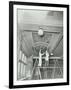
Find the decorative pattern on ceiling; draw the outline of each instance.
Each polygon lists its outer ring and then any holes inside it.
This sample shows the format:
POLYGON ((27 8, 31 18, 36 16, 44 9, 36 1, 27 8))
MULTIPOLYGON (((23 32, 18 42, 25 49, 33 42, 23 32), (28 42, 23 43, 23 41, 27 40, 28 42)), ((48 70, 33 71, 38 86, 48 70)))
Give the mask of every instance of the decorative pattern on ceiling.
POLYGON ((42 42, 49 43, 50 39, 51 39, 52 35, 51 33, 46 33, 44 30, 44 35, 41 37, 39 36, 37 32, 32 32, 32 35, 34 43, 38 42, 42 42))
POLYGON ((39 36, 37 32, 35 32, 29 31, 31 32, 27 31, 21 31, 21 49, 23 52, 23 54, 24 52, 26 56, 29 57, 32 55, 37 56, 40 49, 41 48, 42 48, 44 52, 47 48, 49 52, 49 53, 53 52, 56 48, 61 40, 63 36, 62 32, 56 32, 58 33, 54 32, 55 33, 51 32, 48 32, 44 31, 44 35, 41 37, 39 36))

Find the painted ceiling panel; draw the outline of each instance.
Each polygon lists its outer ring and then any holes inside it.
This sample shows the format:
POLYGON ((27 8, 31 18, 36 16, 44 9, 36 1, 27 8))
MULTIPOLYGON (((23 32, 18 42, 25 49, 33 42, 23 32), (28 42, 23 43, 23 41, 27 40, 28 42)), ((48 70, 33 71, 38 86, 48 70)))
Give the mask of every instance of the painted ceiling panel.
POLYGON ((63 35, 61 31, 57 36, 53 36, 52 40, 50 42, 50 46, 49 44, 51 54, 56 48, 60 42, 63 37, 63 35))
POLYGON ((62 56, 63 54, 63 46, 62 48, 63 43, 63 39, 62 39, 57 47, 54 52, 54 56, 62 56))
POLYGON ((32 55, 32 43, 33 45, 32 37, 32 33, 30 32, 24 32, 23 30, 22 35, 22 50, 26 55, 28 57, 32 55))
MULTIPOLYGON (((32 36, 32 32, 30 32, 22 31, 22 50, 28 58, 29 57, 32 55, 36 55, 37 57, 39 50, 39 46, 41 45, 45 47, 44 43, 43 45, 41 44, 40 43, 40 37, 38 40, 38 36, 34 37, 32 36), (34 47, 35 43, 37 43, 38 41, 38 46, 35 47, 35 50, 34 47), (35 40, 35 41, 34 42, 34 40, 35 40), (38 49, 38 50, 37 51, 37 49, 38 49)), ((49 42, 45 42, 48 41, 48 35, 46 34, 47 37, 44 37, 44 40, 43 38, 41 42, 45 43, 43 42, 47 43, 47 47, 49 50, 50 53, 51 51, 54 45, 54 48, 55 47, 57 48, 55 48, 53 54, 54 52, 54 55, 58 56, 62 55, 63 52, 62 49, 63 51, 62 46, 62 41, 61 39, 60 43, 57 44, 60 44, 56 46, 58 47, 55 46, 55 42, 56 44, 58 41, 58 39, 60 35, 53 33, 52 32, 52 36, 50 40, 49 38, 49 42), (57 39, 57 37, 58 37, 58 38, 57 39)), ((44 49, 45 49, 45 48, 44 47, 44 49)))

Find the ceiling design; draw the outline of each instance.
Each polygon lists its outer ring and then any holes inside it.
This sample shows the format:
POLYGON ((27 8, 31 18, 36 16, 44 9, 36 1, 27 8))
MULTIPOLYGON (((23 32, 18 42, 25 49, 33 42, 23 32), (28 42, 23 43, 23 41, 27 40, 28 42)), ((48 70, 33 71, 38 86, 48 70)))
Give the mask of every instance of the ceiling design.
POLYGON ((33 55, 37 55, 40 47, 42 45, 45 51, 45 47, 48 47, 49 49, 50 54, 52 51, 54 54, 54 55, 58 56, 62 55, 63 51, 63 46, 62 48, 63 44, 62 46, 63 42, 63 32, 62 34, 63 30, 63 11, 50 11, 46 10, 48 11, 44 10, 45 11, 41 10, 30 10, 18 9, 17 12, 17 21, 18 31, 21 32, 21 46, 20 44, 21 49, 26 56, 29 57, 33 54, 33 55), (37 31, 38 29, 39 31, 39 27, 42 27, 44 32, 44 37, 42 37, 42 40, 39 36, 38 38, 37 31), (36 47, 35 49, 33 48, 36 47))
POLYGON ((61 51, 62 53, 61 46, 60 42, 62 42, 63 34, 61 32, 55 33, 51 33, 47 32, 46 34, 46 31, 43 37, 38 36, 38 33, 36 32, 28 32, 24 31, 22 32, 21 33, 21 46, 23 53, 25 53, 26 56, 29 57, 32 55, 37 56, 39 52, 40 48, 42 48, 44 50, 48 49, 49 53, 53 53, 52 52, 56 55, 58 55, 59 54, 60 56, 60 53, 56 54, 60 48, 61 51), (55 50, 55 54, 54 52, 55 50))

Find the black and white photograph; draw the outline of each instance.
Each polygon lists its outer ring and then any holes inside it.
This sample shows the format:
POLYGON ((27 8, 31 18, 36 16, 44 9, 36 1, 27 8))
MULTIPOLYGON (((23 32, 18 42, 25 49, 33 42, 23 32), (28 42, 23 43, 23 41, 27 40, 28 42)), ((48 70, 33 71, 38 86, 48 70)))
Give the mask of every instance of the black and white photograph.
POLYGON ((18 25, 17 32, 17 59, 18 65, 17 70, 18 68, 17 76, 17 80, 33 80, 50 79, 63 78, 63 47, 63 11, 59 11, 45 10, 46 11, 40 10, 31 10, 17 9, 17 20, 18 18, 17 25, 18 25))
MULTIPOLYGON (((68 53, 67 44, 67 38, 68 32, 67 34, 68 24, 67 15, 68 6, 58 5, 58 6, 55 4, 46 4, 24 3, 25 2, 18 4, 20 3, 12 3, 12 1, 10 5, 14 7, 11 10, 11 15, 13 11, 13 15, 11 19, 13 24, 11 28, 9 29, 12 30, 13 28, 13 58, 12 65, 10 64, 12 68, 10 70, 14 71, 12 72, 14 73, 10 72, 13 74, 12 78, 13 83, 10 84, 16 86, 24 85, 22 86, 30 85, 28 86, 35 85, 33 86, 40 85, 44 86, 45 83, 46 85, 46 86, 58 84, 68 84, 68 73, 67 75, 68 69, 68 65, 67 67, 69 60, 68 62, 67 51, 68 53)), ((11 78, 10 79, 11 81, 11 78)))

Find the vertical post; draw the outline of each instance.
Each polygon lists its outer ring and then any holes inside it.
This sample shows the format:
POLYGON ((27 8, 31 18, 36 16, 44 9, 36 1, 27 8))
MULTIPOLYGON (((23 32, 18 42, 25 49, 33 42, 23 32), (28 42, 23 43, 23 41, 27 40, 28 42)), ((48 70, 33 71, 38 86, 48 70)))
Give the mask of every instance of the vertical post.
POLYGON ((41 50, 40 48, 39 55, 39 59, 38 66, 41 66, 42 62, 42 57, 41 50))
MULTIPOLYGON (((23 63, 22 66, 23 64, 22 69, 22 77, 24 77, 25 65, 23 63)), ((22 61, 24 61, 24 52, 22 55, 22 61)))
POLYGON ((53 80, 55 75, 55 71, 56 67, 55 69, 57 61, 55 59, 54 61, 54 66, 52 76, 53 80))
POLYGON ((38 67, 38 71, 40 78, 41 80, 42 78, 40 68, 41 67, 38 67))
MULTIPOLYGON (((20 62, 19 71, 19 78, 21 78, 21 64, 20 62)), ((22 58, 22 53, 20 49, 20 61, 22 58)))

